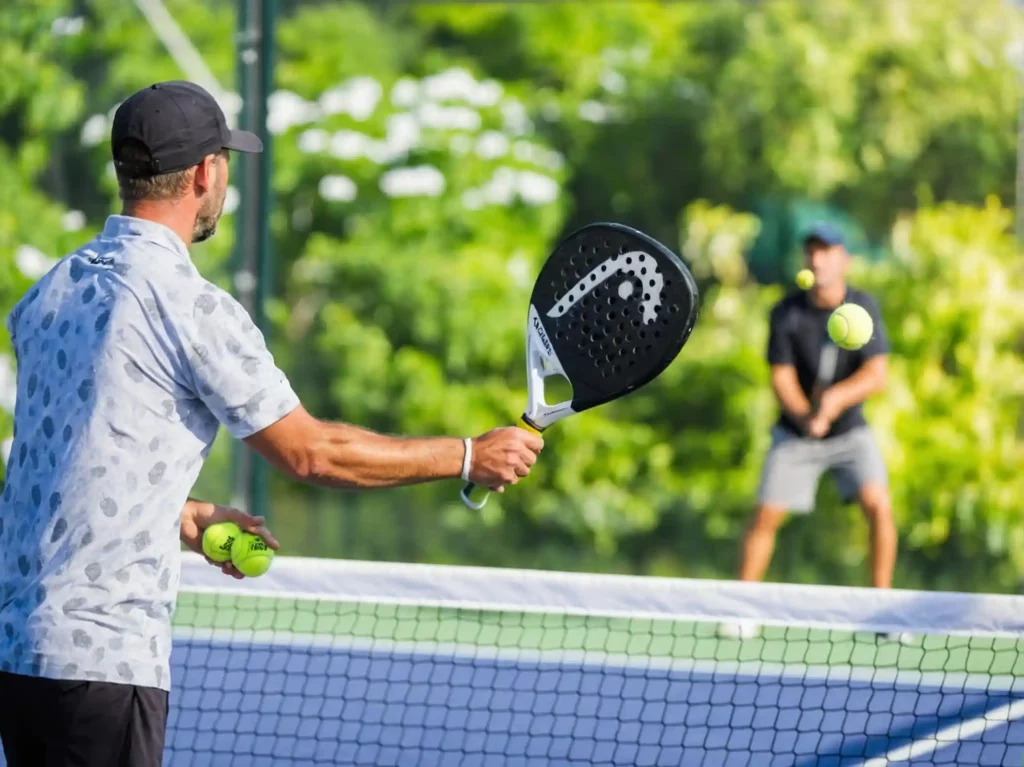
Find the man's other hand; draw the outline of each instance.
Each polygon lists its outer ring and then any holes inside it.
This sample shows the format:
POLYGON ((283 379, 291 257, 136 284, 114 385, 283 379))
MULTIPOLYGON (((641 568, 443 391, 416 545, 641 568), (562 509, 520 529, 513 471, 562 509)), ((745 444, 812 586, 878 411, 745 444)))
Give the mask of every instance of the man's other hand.
POLYGON ((265 526, 263 517, 255 517, 234 508, 190 499, 186 504, 181 514, 180 533, 181 541, 191 550, 204 556, 210 564, 221 569, 224 573, 238 579, 245 578, 230 562, 217 562, 206 557, 202 549, 202 537, 206 528, 214 524, 227 521, 236 523, 243 531, 258 535, 274 550, 279 549, 279 543, 265 526))

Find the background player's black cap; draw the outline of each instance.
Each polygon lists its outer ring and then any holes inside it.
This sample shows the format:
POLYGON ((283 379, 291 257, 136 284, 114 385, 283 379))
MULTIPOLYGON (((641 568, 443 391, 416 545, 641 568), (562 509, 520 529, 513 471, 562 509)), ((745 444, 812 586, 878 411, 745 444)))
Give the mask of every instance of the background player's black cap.
POLYGON ((815 223, 805 231, 802 240, 805 245, 812 241, 819 241, 829 246, 842 245, 846 242, 842 233, 836 226, 828 222, 820 221, 815 223))
POLYGON ((117 170, 128 176, 149 176, 179 171, 199 164, 204 157, 225 148, 243 152, 261 152, 263 147, 260 138, 251 132, 230 129, 222 110, 211 94, 198 85, 185 81, 169 81, 154 84, 135 93, 122 103, 115 113, 111 134, 111 148, 117 170), (127 141, 138 142, 150 155, 140 162, 123 163, 117 160, 119 150, 127 141))

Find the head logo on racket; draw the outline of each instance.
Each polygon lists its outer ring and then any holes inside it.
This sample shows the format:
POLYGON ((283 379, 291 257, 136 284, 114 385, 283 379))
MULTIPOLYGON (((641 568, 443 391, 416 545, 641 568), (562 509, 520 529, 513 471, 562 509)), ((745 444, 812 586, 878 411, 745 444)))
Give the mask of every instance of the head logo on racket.
MULTIPOLYGON (((649 236, 621 224, 601 223, 583 227, 558 244, 541 269, 531 295, 526 331, 527 404, 519 425, 540 432, 558 420, 621 397, 652 381, 673 361, 689 337, 697 320, 699 295, 694 279, 678 256, 649 236), (544 379, 561 374, 573 389, 571 399, 549 405, 544 399, 544 379)), ((478 509, 486 501, 486 490, 468 485, 462 492, 464 503, 478 509)))

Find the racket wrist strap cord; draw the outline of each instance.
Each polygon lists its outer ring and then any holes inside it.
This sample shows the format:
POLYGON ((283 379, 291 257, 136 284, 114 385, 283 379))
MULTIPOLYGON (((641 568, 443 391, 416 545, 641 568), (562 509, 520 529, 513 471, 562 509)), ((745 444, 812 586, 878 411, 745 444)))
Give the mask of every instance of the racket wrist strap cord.
POLYGON ((469 474, 471 469, 472 459, 472 441, 469 437, 463 439, 465 449, 461 473, 461 479, 466 482, 469 482, 469 474))

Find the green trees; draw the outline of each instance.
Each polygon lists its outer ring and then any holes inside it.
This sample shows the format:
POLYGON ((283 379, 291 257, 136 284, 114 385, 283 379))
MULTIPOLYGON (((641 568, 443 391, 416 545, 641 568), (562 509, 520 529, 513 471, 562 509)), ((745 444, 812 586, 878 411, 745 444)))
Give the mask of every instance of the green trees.
MULTIPOLYGON (((1024 565, 1019 473, 1021 274, 1008 211, 1014 185, 1017 76, 1007 56, 1020 22, 1000 0, 810 4, 775 0, 764 3, 542 5, 282 4, 272 125, 275 138, 273 234, 277 259, 271 335, 274 351, 312 411, 390 432, 469 434, 516 419, 525 399, 522 357, 524 306, 538 265, 561 233, 593 219, 629 222, 679 249, 702 282, 700 324, 676 365, 640 394, 556 426, 534 475, 476 515, 458 504, 456 483, 359 496, 314 491, 274 478, 272 510, 285 549, 297 553, 730 577, 775 411, 763 364, 767 311, 794 271, 798 228, 814 215, 836 215, 865 257, 856 280, 881 298, 894 347, 890 391, 869 405, 889 458, 901 535, 900 585, 969 589, 1012 589, 1024 565)), ((152 80, 182 76, 129 3, 91 0, 76 34, 70 5, 22 0, 0 39, 0 152, 0 192, 15 202, 0 209, 0 305, 5 311, 31 282, 18 267, 17 250, 28 244, 50 258, 66 252, 117 207, 106 159, 106 115, 122 96, 152 80)), ((783 530, 773 578, 861 583, 866 538, 855 508, 840 508, 827 481, 818 513, 783 530)), ((167 5, 227 87, 233 78, 232 3, 175 0, 167 5)), ((232 219, 227 215, 219 237, 195 250, 200 268, 227 288, 232 219)), ((196 492, 227 501, 227 437, 220 439, 196 492)), ((0 439, 11 429, 0 398, 0 439)))

